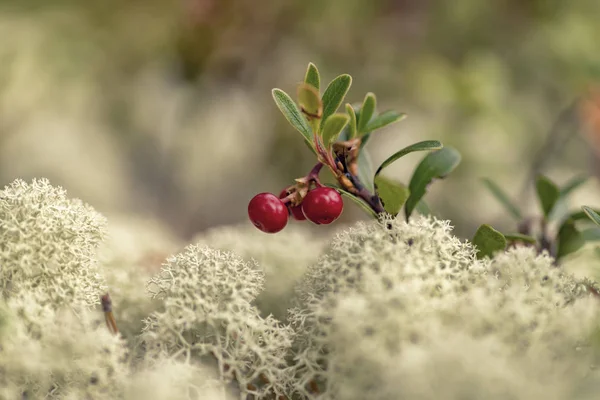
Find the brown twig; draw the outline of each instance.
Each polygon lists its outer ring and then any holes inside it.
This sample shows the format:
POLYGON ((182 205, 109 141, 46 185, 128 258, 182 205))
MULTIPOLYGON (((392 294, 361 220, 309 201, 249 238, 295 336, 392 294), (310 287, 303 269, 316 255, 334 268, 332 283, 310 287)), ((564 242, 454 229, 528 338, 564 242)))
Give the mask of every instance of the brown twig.
POLYGON ((116 323, 116 321, 112 312, 112 302, 108 293, 107 293, 101 297, 101 302, 103 311, 105 315, 105 320, 108 328, 111 333, 115 335, 119 333, 116 323))

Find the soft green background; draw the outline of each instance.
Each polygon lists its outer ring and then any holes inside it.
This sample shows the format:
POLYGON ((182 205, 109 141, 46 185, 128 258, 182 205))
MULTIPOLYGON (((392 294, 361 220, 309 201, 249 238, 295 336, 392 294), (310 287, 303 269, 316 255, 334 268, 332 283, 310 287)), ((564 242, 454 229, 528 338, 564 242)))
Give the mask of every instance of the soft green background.
MULTIPOLYGON (((210 227, 245 221, 247 200, 262 190, 277 193, 311 168, 313 160, 298 134, 288 126, 270 97, 273 86, 294 93, 309 61, 315 62, 326 82, 344 72, 355 78, 347 100, 360 102, 368 90, 377 93, 380 111, 391 108, 410 114, 407 119, 382 131, 368 144, 376 164, 397 149, 418 140, 437 139, 460 150, 464 161, 450 178, 433 185, 427 199, 438 215, 452 220, 458 234, 471 236, 482 222, 513 231, 515 227, 481 183, 479 177, 491 177, 533 212, 537 205, 524 188, 532 164, 560 112, 600 80, 600 2, 596 0, 553 1, 531 0, 402 0, 310 0, 298 1, 214 0, 160 1, 154 0, 0 1, 0 182, 5 185, 16 178, 46 177, 106 213, 131 213, 156 218, 185 239, 210 227)), ((571 130, 567 144, 544 159, 544 172, 561 184, 579 172, 592 171, 594 157, 580 130, 571 130)), ((600 205, 600 190, 594 179, 576 193, 572 205, 600 205)), ((389 167, 388 175, 407 180, 422 154, 414 154, 389 167)), ((365 217, 355 206, 348 203, 343 222, 365 217)))

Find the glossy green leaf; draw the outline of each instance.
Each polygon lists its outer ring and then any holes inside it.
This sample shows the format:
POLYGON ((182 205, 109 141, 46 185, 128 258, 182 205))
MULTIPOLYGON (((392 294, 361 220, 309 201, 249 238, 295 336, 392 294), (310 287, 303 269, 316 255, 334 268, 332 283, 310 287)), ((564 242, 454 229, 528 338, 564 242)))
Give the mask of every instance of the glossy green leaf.
POLYGON ((319 92, 320 86, 320 75, 318 70, 316 66, 311 62, 308 66, 305 76, 304 82, 310 85, 316 89, 318 93, 319 92))
POLYGON ((482 181, 487 188, 491 193, 517 221, 522 219, 522 215, 518 207, 513 203, 502 189, 492 181, 487 178, 483 178, 482 181))
POLYGON ((536 178, 536 184, 537 194, 545 217, 549 216, 553 209, 560 196, 560 189, 550 180, 546 176, 541 175, 536 178))
POLYGON ((323 143, 328 148, 332 143, 336 141, 338 137, 344 128, 349 122, 350 118, 347 114, 336 113, 330 116, 327 120, 322 131, 323 143))
POLYGON ((397 112, 392 110, 388 110, 378 115, 370 121, 367 125, 365 129, 366 132, 371 132, 406 118, 406 114, 397 112))
POLYGON ((472 242, 477 248, 477 258, 480 259, 487 257, 492 258, 495 252, 504 250, 508 244, 503 234, 493 228, 490 225, 484 224, 479 227, 474 236, 472 242))
POLYGON ((346 111, 350 118, 348 126, 348 138, 351 139, 357 136, 357 120, 356 115, 354 109, 350 104, 346 104, 346 111))
POLYGON ((590 218, 595 224, 600 226, 600 214, 591 208, 587 206, 582 206, 582 209, 586 216, 590 218))
POLYGON ((368 191, 373 192, 374 190, 373 171, 373 167, 372 163, 371 158, 367 150, 363 147, 360 151, 358 157, 358 176, 360 181, 368 191))
POLYGON ((381 175, 377 175, 375 179, 374 184, 376 193, 380 198, 386 212, 394 216, 398 214, 409 195, 408 187, 401 183, 381 175))
POLYGON ((506 234, 504 235, 505 239, 509 242, 521 242, 529 244, 534 244, 538 241, 535 238, 530 236, 518 233, 509 233, 511 234, 506 234))
POLYGON ((352 81, 351 75, 344 74, 337 77, 329 83, 322 97, 323 107, 323 114, 321 123, 321 127, 323 127, 328 117, 336 112, 339 107, 342 103, 351 85, 352 81))
POLYGON ((438 150, 443 147, 442 143, 436 140, 429 140, 427 141, 422 141, 406 147, 389 157, 380 165, 375 174, 378 175, 382 170, 390 165, 397 160, 406 155, 413 152, 419 151, 438 150))
POLYGON ((417 167, 414 172, 409 185, 410 195, 405 204, 405 212, 407 221, 415 207, 425 194, 428 185, 435 179, 444 178, 457 167, 461 160, 461 156, 458 151, 451 147, 446 147, 431 153, 426 156, 417 167))
POLYGON ((558 245, 556 257, 557 259, 561 258, 578 250, 585 245, 585 241, 581 233, 577 229, 574 221, 569 219, 570 220, 565 221, 561 227, 558 234, 558 245))
POLYGON ((309 143, 313 144, 312 135, 312 131, 306 119, 290 96, 282 90, 276 88, 271 91, 276 104, 282 113, 288 121, 296 130, 300 132, 309 143))
POLYGON ((336 189, 342 196, 351 200, 372 217, 377 218, 377 213, 374 212, 363 200, 349 192, 339 187, 334 185, 326 184, 326 186, 336 189))
POLYGON ((298 101, 301 111, 306 117, 309 121, 321 118, 323 110, 322 102, 319 94, 317 89, 310 85, 305 83, 301 83, 303 84, 298 85, 297 91, 298 101))
POLYGON ((375 112, 376 108, 376 96, 372 93, 367 93, 364 99, 361 107, 361 111, 360 118, 358 122, 358 133, 363 134, 367 132, 367 125, 371 120, 375 112))
POLYGON ((560 190, 560 196, 562 197, 566 197, 582 185, 589 179, 589 175, 579 175, 568 181, 560 190))

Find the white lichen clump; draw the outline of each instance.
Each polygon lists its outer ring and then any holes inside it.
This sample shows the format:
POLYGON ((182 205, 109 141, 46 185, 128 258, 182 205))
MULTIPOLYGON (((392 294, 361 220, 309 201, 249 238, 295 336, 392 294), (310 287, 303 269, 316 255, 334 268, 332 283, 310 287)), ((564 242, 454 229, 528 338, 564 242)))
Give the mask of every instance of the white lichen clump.
POLYGON ((571 398, 578 382, 586 377, 592 362, 591 353, 584 347, 589 334, 597 322, 597 300, 589 298, 584 286, 552 265, 552 260, 544 255, 538 256, 529 248, 512 249, 492 260, 477 261, 475 249, 452 236, 447 222, 421 217, 407 224, 398 220, 359 225, 339 235, 333 242, 329 251, 309 272, 298 292, 298 307, 291 312, 299 332, 296 346, 304 352, 296 370, 302 382, 318 382, 326 398, 360 399, 437 398, 455 399, 466 398, 545 398, 562 399, 571 398))
POLYGON ((162 272, 148 283, 150 293, 163 300, 164 312, 154 312, 148 319, 142 336, 148 359, 170 357, 207 363, 211 361, 216 361, 220 376, 225 381, 236 380, 244 392, 260 395, 283 394, 288 383, 283 370, 286 366, 285 357, 292 340, 292 330, 282 325, 272 317, 262 318, 252 302, 264 287, 264 275, 255 264, 248 263, 232 253, 213 249, 206 246, 190 245, 182 252, 168 259, 162 272))
POLYGON ((453 236, 449 222, 430 217, 413 217, 408 224, 399 218, 358 224, 339 233, 330 243, 300 228, 279 236, 266 236, 243 227, 220 227, 198 237, 195 244, 182 247, 165 233, 140 222, 113 226, 106 242, 104 218, 81 201, 68 199, 64 190, 51 186, 47 180, 16 181, 0 192, 0 399, 118 399, 131 400, 328 399, 343 400, 382 399, 512 399, 591 400, 597 397, 600 381, 596 368, 600 335, 598 299, 590 295, 588 278, 576 278, 553 264, 554 260, 527 247, 513 248, 490 259, 478 260, 474 246, 453 236), (97 301, 106 290, 110 291, 120 332, 115 335, 107 327, 97 301))
POLYGON ((25 295, 34 290, 48 297, 48 302, 56 306, 65 305, 88 308, 99 303, 99 296, 103 288, 103 281, 99 274, 95 255, 97 248, 104 237, 105 218, 90 207, 79 200, 67 198, 64 189, 51 186, 47 179, 33 180, 31 184, 18 179, 0 193, 0 236, 1 240, 0 261, 0 288, 4 297, 10 297, 19 294, 25 295))
POLYGON ((104 218, 79 200, 68 199, 64 190, 50 185, 48 181, 42 179, 27 183, 18 179, 0 193, 0 280, 2 317, 0 339, 0 392, 5 399, 78 398, 111 399, 120 394, 121 382, 128 377, 124 362, 126 354, 124 343, 109 333, 99 320, 100 314, 91 313, 92 307, 99 302, 103 281, 98 272, 95 252, 104 235, 104 218))
POLYGON ((237 226, 225 226, 213 228, 201 234, 194 238, 194 243, 204 244, 216 249, 231 251, 248 261, 256 261, 259 267, 265 276, 265 286, 254 302, 264 316, 271 314, 284 322, 287 317, 287 311, 291 304, 295 286, 308 267, 315 262, 328 242, 328 238, 303 225, 291 223, 287 228, 276 235, 271 235, 266 239, 264 233, 258 230, 251 224, 245 224, 237 226))

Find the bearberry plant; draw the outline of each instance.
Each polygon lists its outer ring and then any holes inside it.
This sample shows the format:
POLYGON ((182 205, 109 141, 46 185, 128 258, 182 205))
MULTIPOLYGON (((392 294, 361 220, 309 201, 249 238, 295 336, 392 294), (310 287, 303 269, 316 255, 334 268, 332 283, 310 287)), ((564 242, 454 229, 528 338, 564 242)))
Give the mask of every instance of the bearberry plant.
POLYGON ((306 176, 295 179, 295 183, 283 189, 278 197, 269 193, 260 193, 251 200, 248 206, 249 218, 256 227, 265 233, 275 233, 284 229, 290 216, 299 221, 308 220, 316 224, 330 224, 340 217, 344 207, 342 196, 349 198, 374 218, 390 214, 395 217, 404 205, 407 220, 415 209, 426 212, 427 207, 422 199, 428 186, 434 179, 443 177, 452 171, 460 161, 460 154, 453 148, 445 147, 437 140, 422 141, 399 150, 386 159, 374 172, 365 146, 373 133, 382 128, 403 119, 405 114, 390 110, 378 114, 375 94, 367 92, 361 104, 345 104, 343 112, 338 112, 353 81, 350 75, 344 74, 333 79, 321 95, 321 78, 316 65, 309 63, 303 82, 297 86, 297 102, 281 89, 273 89, 272 94, 276 104, 287 120, 302 136, 305 143, 316 157, 316 164, 306 176), (401 157, 416 151, 434 151, 424 158, 415 171, 408 186, 382 174, 383 170, 401 157), (323 185, 319 178, 319 174, 325 165, 335 177, 337 185, 323 185))
POLYGON ((460 160, 460 154, 436 141, 421 141, 396 152, 372 172, 365 145, 374 131, 404 117, 393 110, 377 114, 375 96, 369 93, 360 105, 345 104, 345 113, 337 113, 352 79, 344 74, 331 81, 321 97, 319 71, 310 63, 296 103, 280 89, 272 91, 277 105, 318 159, 314 169, 278 194, 260 193, 248 203, 249 218, 261 232, 282 234, 266 238, 249 224, 203 232, 193 244, 171 243, 164 233, 153 232, 145 225, 116 228, 94 209, 43 179, 29 183, 17 180, 0 191, 0 399, 169 400, 297 400, 512 399, 597 400, 600 386, 600 290, 596 281, 569 273, 557 260, 576 251, 586 237, 598 237, 599 227, 582 231, 586 216, 600 226, 600 212, 585 206, 578 212, 569 212, 564 200, 584 179, 576 179, 561 188, 542 176, 535 182, 543 214, 538 219, 525 219, 496 185, 485 182, 521 222, 515 235, 505 235, 483 224, 471 242, 454 236, 450 222, 428 215, 410 216, 414 210, 427 214, 423 197, 430 182, 451 172, 460 160), (286 228, 289 218, 330 225, 344 211, 342 196, 351 199, 376 219, 357 222, 324 242, 302 225, 286 228), (407 186, 381 174, 382 170, 407 153, 432 149, 417 166, 407 186), (161 270, 154 270, 142 255, 151 249, 165 255, 161 270), (324 165, 335 175, 337 185, 323 185, 318 176, 324 165), (514 241, 527 246, 507 246, 514 241))
POLYGON ((600 240, 600 229, 594 226, 589 228, 588 217, 594 221, 593 217, 594 210, 588 207, 577 211, 568 211, 568 199, 572 192, 586 182, 587 176, 576 176, 560 187, 545 175, 538 175, 535 181, 535 187, 538 200, 541 209, 540 215, 532 216, 524 216, 522 211, 499 186, 487 178, 483 178, 483 183, 516 221, 516 233, 503 234, 486 224, 480 226, 472 241, 480 248, 480 257, 490 255, 495 252, 517 243, 535 247, 539 253, 546 251, 558 262, 566 256, 575 252, 584 246, 586 242, 600 240))

